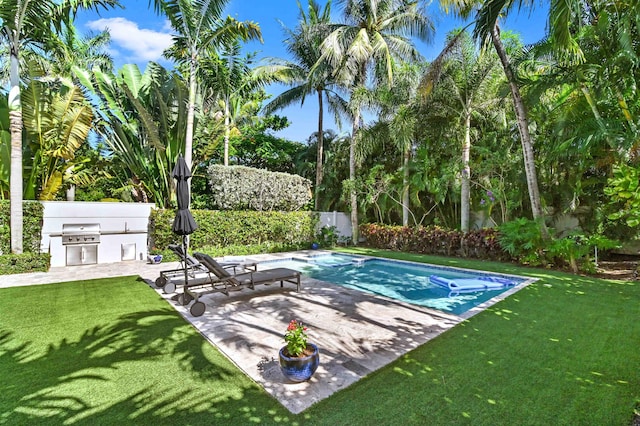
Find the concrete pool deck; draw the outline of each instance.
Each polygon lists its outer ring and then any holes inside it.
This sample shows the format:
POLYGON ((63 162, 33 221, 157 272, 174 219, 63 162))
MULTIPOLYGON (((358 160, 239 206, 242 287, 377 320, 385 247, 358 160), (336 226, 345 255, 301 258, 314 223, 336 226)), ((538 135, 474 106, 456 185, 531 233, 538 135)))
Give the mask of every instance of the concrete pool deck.
MULTIPOLYGON (((121 263, 52 268, 49 272, 8 276, 1 280, 0 287, 49 283, 128 275, 140 275, 208 340, 249 376, 291 412, 299 413, 317 402, 346 387, 463 321, 461 317, 368 294, 302 276, 302 291, 296 292, 294 286, 285 284, 282 289, 279 285, 259 286, 254 290, 231 292, 229 296, 219 293, 203 295, 200 300, 206 304, 206 312, 201 317, 192 317, 187 308, 172 300, 176 294, 165 294, 152 283, 161 271, 177 267, 178 263, 147 264, 138 260, 121 263), (309 382, 289 383, 279 370, 278 351, 284 344, 283 335, 291 319, 298 319, 308 327, 309 340, 320 347, 320 366, 309 382)), ((261 261, 291 257, 291 252, 273 255, 248 256, 247 260, 261 261)), ((520 285, 500 295, 501 299, 524 286, 520 285)))

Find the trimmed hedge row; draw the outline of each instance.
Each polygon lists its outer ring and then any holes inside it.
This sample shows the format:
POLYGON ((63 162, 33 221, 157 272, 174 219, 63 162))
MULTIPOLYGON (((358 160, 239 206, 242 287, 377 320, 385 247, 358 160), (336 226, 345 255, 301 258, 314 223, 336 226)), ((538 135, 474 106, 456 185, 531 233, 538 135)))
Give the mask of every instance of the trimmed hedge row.
MULTIPOLYGON (((39 253, 40 249, 44 207, 39 201, 23 201, 23 251, 26 253, 39 253)), ((10 228, 10 202, 7 200, 0 200, 0 255, 11 253, 10 228)))
POLYGON ((208 173, 211 192, 215 207, 222 210, 230 210, 241 211, 245 210, 268 211, 295 211, 304 209, 312 199, 311 188, 311 181, 298 175, 252 168, 244 166, 233 166, 211 165, 208 169, 208 173))
MULTIPOLYGON (((198 229, 190 236, 190 246, 192 250, 200 250, 206 247, 212 248, 216 247, 262 245, 266 244, 290 247, 298 247, 307 246, 313 241, 315 226, 318 220, 317 214, 308 211, 284 212, 228 211, 206 210, 191 210, 194 218, 198 225, 198 229)), ((152 250, 163 250, 170 244, 177 244, 181 242, 181 237, 172 232, 172 225, 175 215, 175 210, 153 210, 150 219, 150 236, 152 243, 152 250)))
POLYGON ((436 255, 468 257, 493 260, 507 260, 511 257, 501 248, 498 242, 498 231, 494 229, 485 229, 471 231, 465 235, 461 231, 444 229, 436 226, 430 227, 408 227, 373 224, 365 224, 360 226, 360 233, 366 240, 367 245, 376 248, 436 255))
POLYGON ((0 275, 4 275, 34 272, 44 272, 48 271, 50 260, 50 255, 47 253, 25 253, 17 255, 15 254, 5 255, 0 255, 0 275))

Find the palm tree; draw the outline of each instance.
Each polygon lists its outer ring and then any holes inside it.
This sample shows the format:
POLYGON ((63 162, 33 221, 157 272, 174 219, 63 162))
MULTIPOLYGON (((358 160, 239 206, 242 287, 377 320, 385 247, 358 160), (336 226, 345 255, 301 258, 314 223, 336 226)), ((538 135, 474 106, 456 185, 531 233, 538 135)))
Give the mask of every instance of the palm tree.
POLYGON ((12 252, 18 254, 23 252, 23 211, 22 207, 23 187, 22 164, 22 109, 20 95, 20 58, 22 50, 31 45, 37 45, 42 46, 52 33, 60 29, 63 22, 69 22, 74 13, 80 8, 91 8, 96 9, 119 5, 118 0, 67 0, 60 2, 49 0, 3 0, 0 4, 0 36, 9 47, 10 79, 10 88, 8 102, 10 113, 11 146, 10 185, 11 245, 12 252))
MULTIPOLYGON (((509 11, 518 2, 521 6, 533 3, 526 0, 515 2, 507 0, 502 0, 482 2, 469 0, 441 0, 440 3, 446 8, 453 7, 455 13, 466 19, 474 11, 476 6, 480 6, 476 19, 474 36, 482 41, 490 41, 493 45, 500 60, 511 92, 522 146, 524 165, 533 219, 542 219, 544 215, 542 208, 535 163, 535 157, 533 147, 533 141, 529 131, 529 122, 527 112, 520 91, 515 73, 512 67, 510 59, 502 42, 498 20, 500 14, 509 11)), ((541 225, 545 234, 547 229, 541 220, 541 225)))
MULTIPOLYGON (((113 68, 113 61, 111 57, 106 51, 111 39, 108 30, 86 36, 80 36, 71 21, 63 27, 60 34, 54 34, 46 43, 47 56, 41 56, 36 52, 29 55, 29 60, 35 60, 46 78, 56 80, 61 84, 60 88, 68 87, 73 94, 74 109, 79 107, 75 103, 82 100, 87 107, 91 104, 83 97, 79 87, 71 87, 80 82, 80 78, 86 77, 95 66, 108 71, 113 68), (72 75, 73 82, 69 81, 72 75)), ((57 153, 51 158, 47 158, 42 164, 56 165, 59 169, 65 169, 59 176, 64 177, 64 182, 67 189, 67 200, 71 201, 75 200, 75 183, 80 183, 86 185, 91 184, 92 177, 98 177, 90 172, 80 164, 87 162, 74 159, 74 154, 66 154, 62 161, 57 153)), ((35 188, 35 181, 31 178, 25 191, 25 197, 29 198, 28 192, 30 188, 35 188)), ((56 196, 56 191, 45 191, 48 197, 56 196)), ((32 167, 31 176, 36 176, 37 167, 32 167)), ((46 157, 52 151, 41 151, 46 157)), ((62 180, 55 179, 56 184, 62 184, 62 180)), ((49 175, 53 172, 49 167, 49 175)), ((63 97, 68 96, 61 93, 63 97)))
POLYGON ((363 158, 369 155, 375 146, 391 141, 397 150, 401 153, 402 163, 400 168, 402 172, 402 185, 399 198, 392 200, 402 206, 402 226, 409 226, 410 204, 410 164, 419 122, 416 111, 416 97, 422 71, 420 66, 409 64, 403 64, 394 68, 394 81, 391 87, 381 86, 373 90, 372 94, 380 111, 380 119, 372 126, 367 126, 361 129, 361 136, 358 145, 358 155, 363 158))
POLYGON ((203 53, 200 65, 200 78, 202 82, 202 92, 205 104, 213 105, 220 108, 224 121, 224 151, 223 162, 226 167, 229 163, 229 146, 232 129, 237 128, 237 122, 248 109, 252 110, 256 102, 252 95, 272 80, 269 75, 262 73, 254 73, 250 66, 253 61, 253 54, 240 56, 240 44, 235 41, 224 47, 220 55, 214 51, 203 53))
POLYGON ((325 132, 323 128, 324 98, 330 109, 337 117, 345 110, 345 102, 339 94, 332 71, 328 64, 318 63, 322 55, 320 48, 322 42, 331 31, 330 18, 331 1, 329 0, 322 10, 318 3, 313 0, 308 0, 308 16, 299 2, 299 25, 293 30, 284 28, 287 35, 285 42, 288 51, 295 60, 291 61, 275 58, 269 59, 269 64, 259 68, 257 71, 272 74, 277 80, 289 85, 291 87, 272 100, 264 109, 267 114, 299 102, 302 106, 307 96, 315 93, 318 100, 318 130, 314 133, 317 138, 316 171, 314 193, 314 204, 317 211, 320 206, 320 190, 323 178, 323 169, 324 147, 323 138, 325 132))
POLYGON ((104 70, 111 70, 113 67, 113 58, 105 51, 111 40, 110 34, 108 30, 80 37, 74 25, 70 24, 64 27, 61 34, 55 34, 47 43, 47 49, 50 57, 47 62, 49 75, 67 77, 76 73, 93 69, 93 67, 98 67, 104 70))
POLYGON ((188 66, 189 88, 189 96, 187 114, 187 123, 185 139, 185 162, 192 167, 194 125, 197 90, 197 74, 201 53, 206 49, 216 48, 239 38, 244 40, 253 39, 262 39, 258 24, 251 22, 240 22, 230 17, 225 20, 221 19, 223 10, 229 0, 153 0, 156 12, 164 12, 170 21, 173 28, 177 33, 174 37, 174 46, 168 50, 168 56, 188 66))
MULTIPOLYGON (((338 79, 348 85, 350 93, 350 112, 352 123, 352 133, 349 157, 349 178, 353 185, 356 175, 356 145, 362 119, 363 99, 367 84, 381 85, 391 85, 393 81, 393 63, 399 60, 414 61, 421 58, 413 43, 414 37, 427 42, 431 37, 434 27, 418 1, 408 0, 340 0, 343 10, 344 23, 336 25, 334 29, 321 45, 322 55, 318 64, 326 60, 335 68, 338 79)), ((355 245, 358 240, 358 202, 356 188, 350 188, 350 198, 353 241, 355 245)))
POLYGON ((465 30, 460 30, 449 35, 449 41, 439 56, 430 65, 421 85, 428 97, 431 87, 441 79, 447 80, 448 86, 458 102, 460 118, 463 126, 461 189, 461 210, 460 225, 462 232, 467 233, 469 230, 470 216, 471 172, 470 163, 471 139, 471 122, 473 114, 477 111, 495 102, 496 98, 490 95, 488 91, 490 84, 496 82, 495 70, 497 65, 496 58, 491 56, 485 49, 478 50, 471 38, 465 30))

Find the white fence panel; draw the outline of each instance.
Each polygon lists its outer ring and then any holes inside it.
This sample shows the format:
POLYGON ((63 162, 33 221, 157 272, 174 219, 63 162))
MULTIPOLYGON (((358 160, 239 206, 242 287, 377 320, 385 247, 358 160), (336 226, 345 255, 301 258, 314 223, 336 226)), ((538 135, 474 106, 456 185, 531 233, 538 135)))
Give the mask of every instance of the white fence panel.
POLYGON ((319 212, 320 218, 318 228, 335 226, 337 230, 338 236, 343 237, 349 238, 352 236, 351 221, 349 215, 345 213, 333 211, 334 212, 319 212))

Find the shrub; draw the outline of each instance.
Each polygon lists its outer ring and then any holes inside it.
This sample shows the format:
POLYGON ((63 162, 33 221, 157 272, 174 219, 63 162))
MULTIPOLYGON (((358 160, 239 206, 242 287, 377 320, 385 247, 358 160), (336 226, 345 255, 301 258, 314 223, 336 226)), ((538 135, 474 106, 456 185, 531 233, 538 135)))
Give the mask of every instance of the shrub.
MULTIPOLYGON (((43 221, 43 205, 37 201, 23 201, 23 251, 26 253, 39 253, 40 251, 42 225, 43 221)), ((10 240, 10 203, 6 200, 0 200, 0 255, 11 253, 10 240)))
POLYGON ((630 228, 640 227, 640 168, 622 164, 613 168, 613 177, 608 179, 607 187, 604 188, 604 193, 610 197, 609 207, 615 211, 607 216, 609 220, 616 221, 624 221, 630 228))
POLYGON ((499 231, 494 228, 483 228, 485 229, 473 230, 466 234, 462 242, 464 252, 466 256, 481 259, 504 260, 510 260, 511 258, 508 253, 503 250, 499 243, 499 231))
POLYGON ((605 250, 619 247, 619 242, 607 238, 601 235, 595 234, 587 236, 578 231, 574 231, 569 235, 563 238, 551 238, 550 242, 547 249, 547 256, 558 266, 563 266, 568 265, 575 274, 582 270, 588 273, 595 273, 596 269, 595 265, 591 260, 589 254, 594 248, 605 250))
POLYGON ((315 241, 323 248, 331 248, 335 247, 339 239, 338 235, 337 226, 324 226, 318 230, 315 237, 315 241))
MULTIPOLYGON (((261 247, 268 251, 283 251, 275 249, 278 247, 284 249, 306 247, 313 241, 315 225, 318 220, 317 215, 311 212, 270 212, 193 210, 192 213, 198 225, 198 229, 190 236, 190 248, 204 251, 203 248, 226 248, 235 247, 241 249, 245 246, 252 246, 261 247)), ((170 244, 180 243, 182 238, 172 232, 172 225, 175 215, 175 210, 153 210, 150 219, 150 238, 154 247, 162 250, 170 244)), ((252 254, 240 251, 221 254, 252 254)))
POLYGON ((537 221, 524 218, 520 218, 515 220, 503 223, 499 228, 500 234, 498 241, 502 248, 521 263, 533 265, 541 265, 546 263, 544 250, 547 245, 542 234, 540 223, 537 221))
POLYGON ((48 270, 50 262, 50 255, 47 253, 25 253, 17 255, 15 254, 5 255, 0 255, 0 275, 16 274, 30 272, 45 272, 48 270))
POLYGON ((456 230, 447 230, 438 226, 428 227, 407 227, 372 224, 365 224, 360 227, 360 233, 367 240, 367 245, 377 248, 420 253, 451 256, 456 255, 463 255, 486 259, 503 259, 505 255, 496 242, 497 230, 482 230, 469 232, 464 238, 466 250, 462 250, 463 238, 463 233, 456 230))
POLYGON ((287 211, 296 211, 305 208, 311 200, 311 181, 300 176, 279 172, 273 172, 241 166, 229 166, 213 165, 208 168, 209 180, 214 207, 221 210, 287 211))

